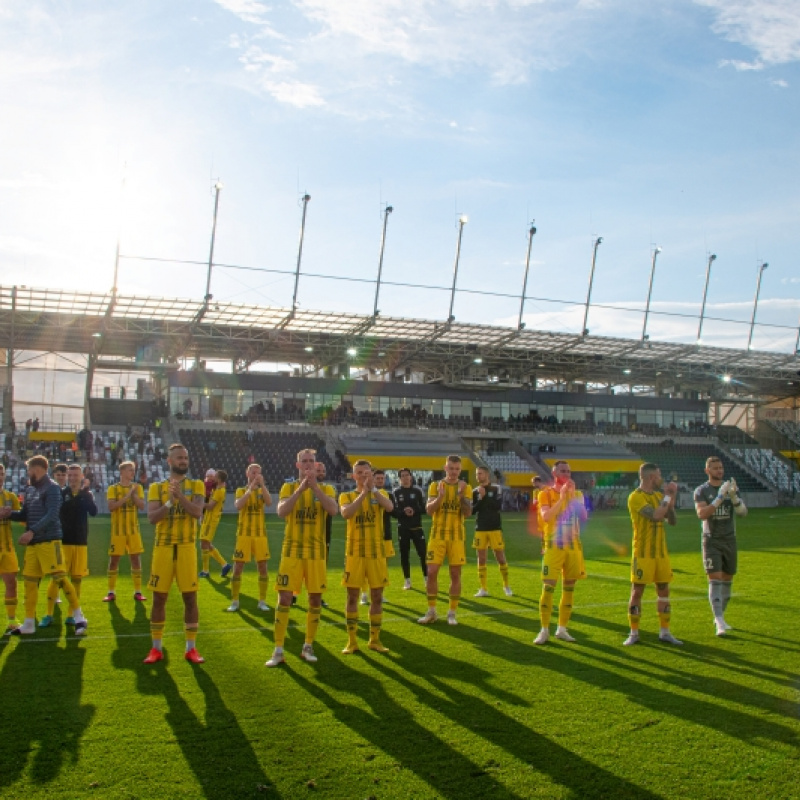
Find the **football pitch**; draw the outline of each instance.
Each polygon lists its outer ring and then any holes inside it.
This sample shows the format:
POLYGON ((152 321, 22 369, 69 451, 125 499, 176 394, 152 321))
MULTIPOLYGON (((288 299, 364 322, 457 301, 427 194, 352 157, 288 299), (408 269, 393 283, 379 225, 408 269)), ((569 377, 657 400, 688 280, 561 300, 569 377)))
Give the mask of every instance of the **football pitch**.
MULTIPOLYGON (((800 796, 800 621, 797 592, 800 573, 800 509, 753 510, 739 525, 740 571, 727 617, 735 629, 725 638, 715 638, 699 552, 699 522, 687 509, 668 533, 674 571, 672 629, 685 646, 660 645, 653 588, 646 590, 640 646, 622 648, 627 631, 630 524, 624 512, 595 513, 583 534, 589 577, 577 585, 571 632, 579 641, 534 647, 540 590, 538 542, 527 534, 524 514, 503 516, 514 597, 503 596, 498 569, 489 554, 489 598, 476 600, 477 572, 471 550, 457 626, 416 624, 427 605, 418 560, 412 550, 413 590, 403 591, 398 555, 391 560, 382 639, 392 652, 382 655, 366 649, 367 608, 361 607, 361 653, 344 657, 343 522, 335 520, 327 602, 315 647, 319 662, 310 666, 298 658, 304 635, 306 597, 292 610, 285 665, 271 670, 263 667, 272 650, 272 612, 258 613, 255 567, 249 564, 242 579, 242 611, 229 615, 229 581, 220 579, 218 565, 201 585, 198 647, 207 663, 193 667, 183 659, 182 603, 173 587, 164 639, 165 661, 150 667, 140 663, 149 650, 148 604, 134 604, 127 558, 121 562, 117 604, 104 604, 108 517, 91 521, 90 576, 82 583, 83 608, 89 620, 89 636, 77 640, 63 624, 66 607, 57 608, 54 625, 30 637, 4 637, 0 646, 0 798, 421 798, 519 800, 526 798, 795 798, 800 796)), ((280 554, 281 526, 270 516, 270 606, 276 601, 273 582, 280 554)), ((215 544, 229 557, 233 546, 235 518, 224 517, 215 544)), ((144 522, 147 577, 153 527, 144 522)), ((446 610, 446 582, 441 582, 440 612, 446 610)))

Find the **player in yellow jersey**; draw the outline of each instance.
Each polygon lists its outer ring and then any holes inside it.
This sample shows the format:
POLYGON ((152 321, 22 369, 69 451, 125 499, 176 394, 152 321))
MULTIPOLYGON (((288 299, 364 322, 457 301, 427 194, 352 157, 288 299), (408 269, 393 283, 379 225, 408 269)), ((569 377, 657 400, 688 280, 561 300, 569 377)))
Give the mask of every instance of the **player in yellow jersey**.
POLYGON ((239 600, 242 576, 244 566, 252 559, 256 561, 258 572, 258 588, 259 594, 258 611, 270 611, 266 598, 268 580, 267 563, 270 556, 264 516, 267 508, 272 505, 272 498, 264 482, 260 465, 253 463, 247 467, 246 474, 248 485, 237 489, 235 496, 235 506, 238 512, 238 523, 234 557, 234 567, 231 583, 232 601, 227 611, 234 612, 239 610, 239 600))
POLYGON ((639 468, 640 486, 629 495, 628 504, 633 530, 631 577, 632 588, 628 612, 630 627, 630 634, 623 644, 629 646, 638 643, 642 597, 647 584, 655 582, 658 599, 657 606, 660 624, 659 640, 681 646, 681 641, 675 638, 670 631, 671 609, 669 599, 669 585, 673 576, 666 540, 664 525, 665 520, 669 525, 676 525, 675 504, 678 488, 675 482, 664 484, 659 467, 652 463, 644 463, 639 468))
POLYGON ((167 461, 170 468, 169 479, 151 485, 148 492, 148 520, 156 526, 151 573, 149 585, 153 592, 151 619, 152 648, 143 663, 151 664, 163 659, 162 642, 169 589, 174 579, 183 597, 186 645, 185 659, 196 664, 204 661, 195 647, 199 616, 197 601, 198 576, 196 539, 198 523, 202 515, 205 498, 203 481, 188 478, 189 460, 188 450, 181 444, 175 443, 169 446, 167 461))
POLYGON ((422 624, 434 623, 438 618, 436 608, 438 589, 438 572, 447 557, 450 576, 448 624, 458 625, 456 615, 461 593, 461 572, 466 559, 464 520, 472 514, 472 489, 460 476, 462 465, 460 455, 449 455, 444 466, 445 478, 429 485, 426 511, 432 518, 426 558, 427 566, 426 586, 428 605, 427 613, 417 621, 422 624))
POLYGON ((116 598, 116 587, 120 558, 127 553, 131 563, 131 571, 134 587, 134 599, 141 602, 147 599, 141 592, 142 576, 141 555, 144 551, 138 518, 139 512, 145 509, 144 491, 142 485, 134 481, 136 466, 133 461, 125 461, 119 465, 120 479, 118 483, 108 487, 107 494, 108 507, 111 515, 111 537, 109 547, 108 582, 108 592, 103 602, 114 602, 116 598))
POLYGON ((223 510, 227 491, 227 471, 220 469, 209 476, 210 469, 207 473, 204 485, 207 492, 211 483, 211 490, 204 505, 204 513, 200 533, 202 569, 199 573, 199 577, 209 577, 210 558, 214 558, 221 567, 221 577, 225 578, 234 567, 227 562, 213 543, 223 510))
MULTIPOLYGON (((5 632, 7 634, 18 628, 19 624, 16 618, 17 606, 17 574, 19 570, 19 565, 12 537, 11 524, 9 519, 0 519, 0 576, 5 586, 5 606, 8 620, 5 632)), ((0 463, 0 507, 6 508, 12 511, 19 511, 21 506, 18 497, 12 492, 5 490, 6 471, 4 466, 0 463)))
POLYGON ((274 667, 285 661, 284 646, 293 594, 300 592, 304 583, 308 594, 309 605, 307 610, 305 642, 300 657, 311 663, 318 661, 312 649, 320 620, 322 593, 327 589, 326 548, 326 523, 329 516, 333 516, 339 511, 333 486, 319 484, 317 480, 316 451, 309 449, 298 452, 296 464, 300 479, 283 484, 280 491, 277 515, 286 521, 280 564, 276 582, 279 598, 275 616, 274 638, 275 650, 265 666, 274 667))
MULTIPOLYGON (((393 557, 395 554, 392 537, 392 519, 391 514, 383 514, 383 532, 385 556, 387 558, 393 557)), ((376 469, 373 471, 374 485, 378 490, 385 490, 386 480, 386 475, 384 469, 376 469)), ((370 592, 370 588, 365 575, 365 581, 361 588, 361 594, 360 605, 371 605, 370 592)), ((392 497, 387 491, 387 496, 392 497)))
POLYGON ((347 589, 346 618, 348 642, 342 653, 347 654, 357 653, 358 604, 360 588, 365 584, 370 587, 370 619, 369 648, 381 652, 389 652, 380 640, 382 617, 383 589, 388 583, 388 574, 384 536, 384 516, 392 512, 394 505, 386 491, 377 487, 371 464, 364 459, 354 463, 353 474, 356 484, 355 490, 342 493, 338 499, 342 517, 347 521, 347 533, 345 553, 345 567, 342 584, 347 589))
POLYGON ((534 644, 543 645, 550 639, 550 621, 552 614, 553 598, 558 579, 562 577, 562 592, 559 607, 558 626, 555 634, 556 638, 568 642, 576 641, 567 630, 573 607, 574 588, 577 581, 586 577, 580 532, 587 515, 582 493, 577 490, 573 481, 569 464, 564 461, 557 461, 553 467, 552 474, 554 485, 541 490, 538 495, 540 527, 544 552, 542 562, 542 593, 540 601, 541 630, 534 640, 534 644))
POLYGON ((480 588, 474 597, 489 597, 487 567, 488 549, 492 549, 499 567, 503 584, 503 591, 506 596, 514 595, 509 585, 508 568, 502 531, 501 513, 502 499, 500 487, 491 483, 489 468, 479 466, 476 470, 476 480, 477 484, 472 496, 472 507, 476 520, 473 546, 476 551, 480 588))

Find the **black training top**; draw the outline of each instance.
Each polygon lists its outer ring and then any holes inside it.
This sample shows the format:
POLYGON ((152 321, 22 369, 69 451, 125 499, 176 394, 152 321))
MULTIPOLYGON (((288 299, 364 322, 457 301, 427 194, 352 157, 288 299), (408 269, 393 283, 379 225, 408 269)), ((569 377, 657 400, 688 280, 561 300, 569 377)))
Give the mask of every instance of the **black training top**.
POLYGON ((473 489, 472 511, 476 516, 476 531, 486 531, 501 530, 501 491, 498 485, 487 485, 482 499, 479 494, 478 488, 473 489))
POLYGON ((92 492, 81 489, 75 495, 69 487, 65 487, 62 491, 62 503, 60 511, 60 517, 63 534, 63 544, 70 545, 87 545, 88 533, 88 515, 95 517, 98 511, 92 492))
POLYGON ((426 500, 421 488, 414 486, 407 488, 400 486, 394 490, 393 495, 395 507, 391 515, 398 519, 398 531, 413 531, 422 529, 421 518, 425 512, 426 500), (405 508, 412 508, 413 514, 408 516, 405 512, 405 508))

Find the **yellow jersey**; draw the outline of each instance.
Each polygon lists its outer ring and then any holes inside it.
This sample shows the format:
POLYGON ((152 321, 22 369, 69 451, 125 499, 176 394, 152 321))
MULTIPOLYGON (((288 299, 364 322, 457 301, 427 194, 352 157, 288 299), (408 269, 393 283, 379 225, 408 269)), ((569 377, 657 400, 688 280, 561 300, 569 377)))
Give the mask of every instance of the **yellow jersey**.
POLYGON ((583 493, 577 490, 570 494, 568 498, 570 505, 554 518, 546 523, 541 513, 545 507, 549 508, 557 504, 561 498, 560 492, 554 487, 548 487, 539 491, 538 498, 538 520, 543 542, 543 546, 545 550, 556 548, 569 550, 580 549, 581 517, 571 505, 574 500, 580 500, 583 504, 583 493))
MULTIPOLYGON (((445 495, 439 510, 432 514, 432 522, 429 540, 452 541, 465 541, 464 516, 462 512, 459 494, 458 483, 450 484, 445 482, 445 495)), ((439 482, 432 482, 428 490, 428 500, 434 499, 438 497, 439 482)), ((463 495, 470 500, 470 506, 472 499, 472 486, 466 485, 463 495)))
MULTIPOLYGON (((198 520, 187 513, 179 503, 174 501, 167 516, 156 524, 155 541, 155 546, 168 546, 195 542, 198 525, 198 520)), ((205 489, 202 481, 188 478, 184 478, 181 482, 181 490, 187 499, 195 501, 199 498, 205 499, 205 489)), ((148 501, 158 501, 163 505, 171 499, 169 480, 151 484, 148 493, 148 501)))
MULTIPOLYGON (((266 537, 266 527, 264 515, 265 501, 260 488, 251 492, 245 504, 238 512, 237 536, 256 537, 266 537)), ((247 487, 241 487, 236 490, 235 496, 236 500, 243 498, 247 491, 247 487)))
MULTIPOLYGON (((11 521, 8 519, 0 520, 0 552, 14 552, 14 548, 11 527, 11 521)), ((21 507, 19 499, 14 493, 0 488, 0 506, 5 507, 9 507, 14 511, 19 511, 21 507)))
MULTIPOLYGON (((327 555, 326 542, 326 524, 329 516, 312 490, 308 488, 303 491, 289 516, 284 519, 285 526, 282 557, 325 560, 327 555)), ((290 497, 300 485, 300 480, 284 483, 279 494, 279 501, 290 497)), ((336 500, 335 490, 331 485, 319 484, 323 493, 336 500)))
MULTIPOLYGON (((140 533, 139 522, 139 509, 130 497, 122 506, 111 512, 111 536, 128 536, 140 533)), ((107 500, 112 501, 118 501, 125 497, 131 489, 131 485, 125 486, 118 483, 108 487, 107 492, 107 500)), ((140 499, 144 500, 144 492, 141 484, 135 484, 134 495, 140 499)))
POLYGON ((203 521, 210 523, 218 521, 221 517, 225 501, 227 490, 225 486, 221 486, 214 489, 208 502, 214 501, 216 504, 212 509, 205 509, 203 521))
POLYGON ((638 488, 629 495, 628 502, 628 507, 633 528, 633 538, 632 551, 634 556, 638 558, 663 558, 668 555, 666 541, 666 535, 663 521, 655 521, 641 513, 642 509, 649 507, 655 510, 659 507, 664 495, 660 492, 647 493, 638 488))
MULTIPOLYGON (((346 542, 345 555, 368 558, 385 558, 384 541, 384 510, 372 492, 366 497, 362 499, 361 506, 356 514, 346 521, 346 542)), ((354 502, 360 494, 359 489, 342 493, 339 498, 340 507, 354 502)), ((388 493, 380 488, 377 493, 390 500, 388 493)))

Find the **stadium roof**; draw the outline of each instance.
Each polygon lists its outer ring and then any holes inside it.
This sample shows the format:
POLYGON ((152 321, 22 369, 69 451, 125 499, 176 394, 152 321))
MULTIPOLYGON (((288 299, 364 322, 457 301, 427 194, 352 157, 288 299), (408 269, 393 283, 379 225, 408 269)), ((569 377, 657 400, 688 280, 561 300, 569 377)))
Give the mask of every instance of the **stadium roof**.
POLYGON ((572 334, 474 324, 281 308, 197 300, 90 293, 67 290, 0 286, 0 347, 13 349, 87 354, 104 359, 136 359, 146 348, 166 365, 182 358, 231 361, 240 372, 259 362, 303 364, 309 372, 344 363, 381 372, 408 368, 425 373, 428 379, 457 384, 466 380, 524 384, 537 379, 589 384, 628 385, 667 391, 701 391, 718 400, 766 400, 800 395, 800 356, 790 354, 572 334))

